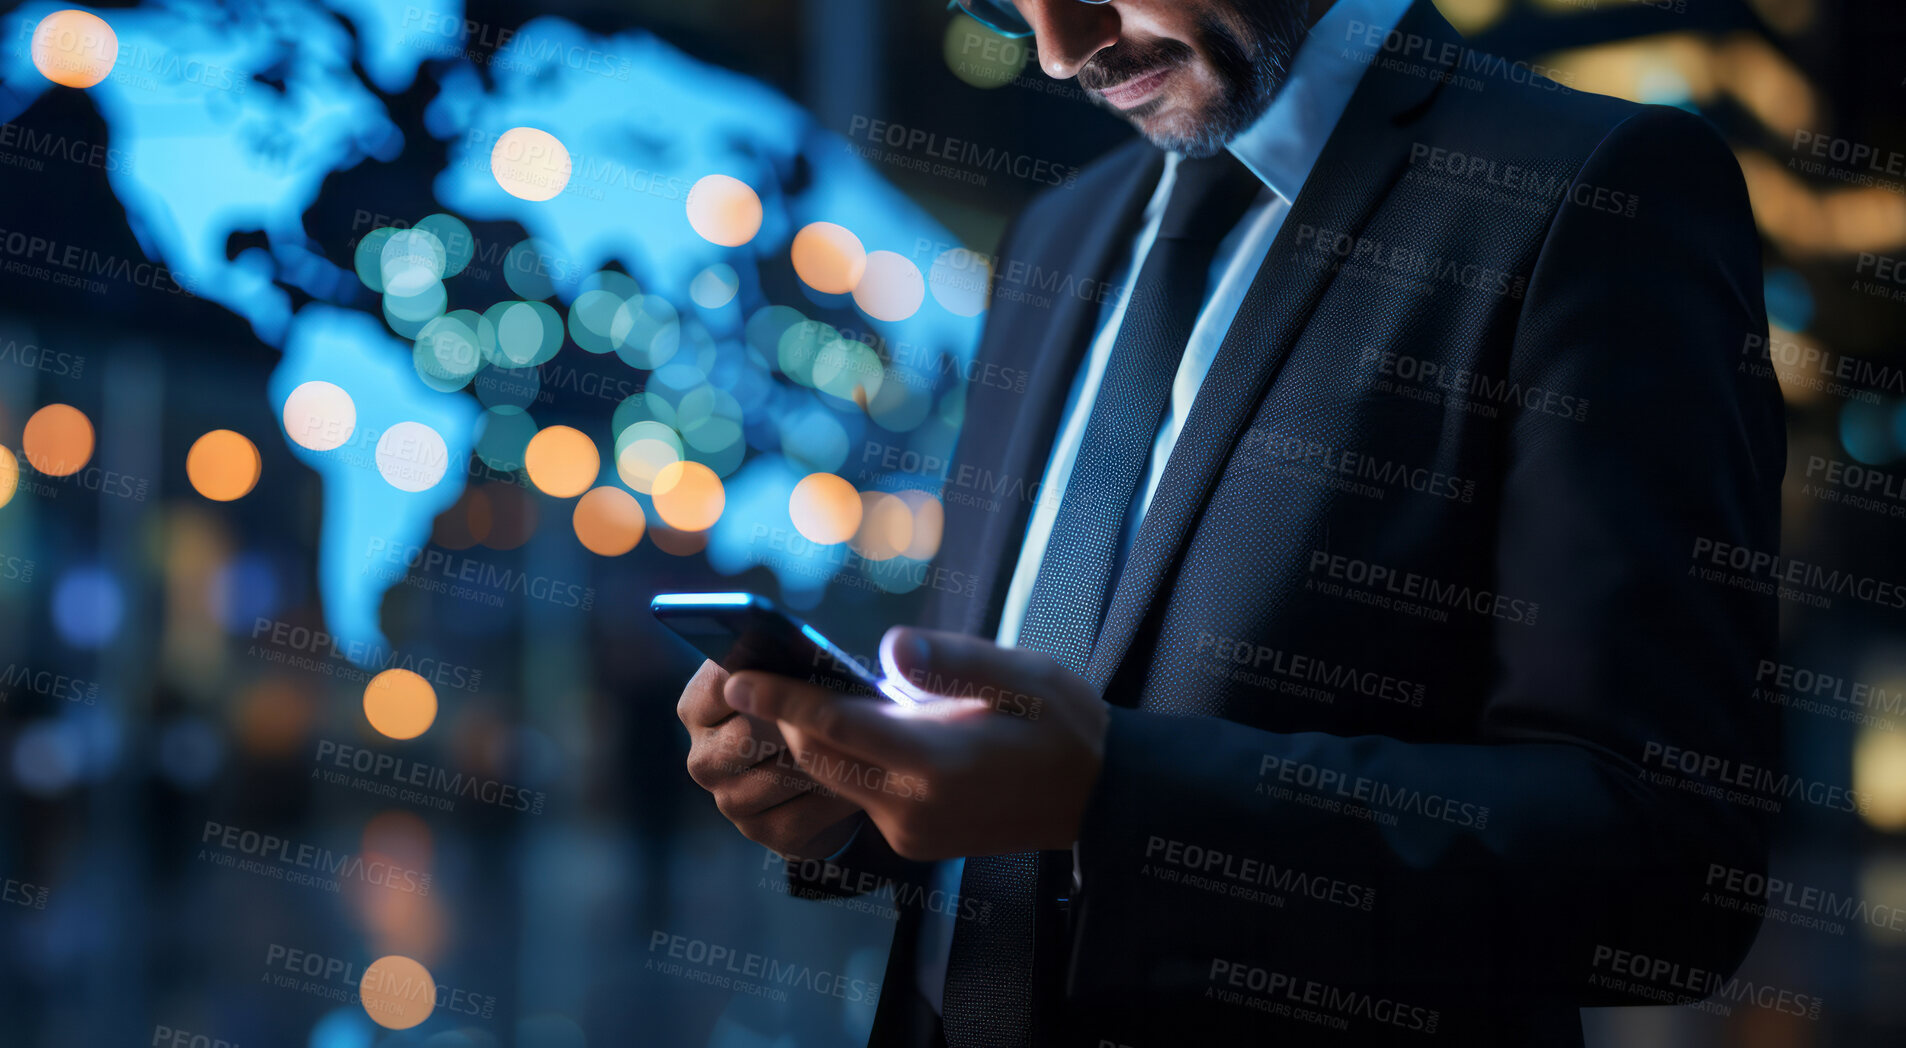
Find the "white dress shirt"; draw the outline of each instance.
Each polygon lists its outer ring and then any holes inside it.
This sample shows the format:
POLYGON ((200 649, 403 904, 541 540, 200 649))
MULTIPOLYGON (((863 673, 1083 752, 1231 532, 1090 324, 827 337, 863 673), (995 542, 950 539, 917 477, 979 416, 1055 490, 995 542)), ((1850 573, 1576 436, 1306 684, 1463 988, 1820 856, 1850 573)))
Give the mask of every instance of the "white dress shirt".
MULTIPOLYGON (((1266 189, 1220 244, 1212 263, 1205 296, 1175 377, 1166 414, 1153 443, 1145 482, 1125 520, 1124 550, 1128 551, 1167 465, 1172 450, 1214 357, 1290 208, 1352 96, 1366 66, 1342 55, 1352 21, 1389 30, 1398 23, 1411 0, 1340 0, 1317 22, 1296 56, 1291 75, 1261 118, 1226 147, 1265 183, 1266 189)), ((1106 303, 1086 361, 1074 380, 1005 600, 996 642, 1015 647, 1035 582, 1131 292, 1129 276, 1140 271, 1156 237, 1181 156, 1169 153, 1160 180, 1146 207, 1129 256, 1107 281, 1124 289, 1116 299, 1106 303)), ((918 941, 916 983, 937 1013, 940 1009, 957 905, 926 912, 918 941)), ((963 859, 940 863, 933 872, 934 886, 956 897, 963 869, 963 859)))

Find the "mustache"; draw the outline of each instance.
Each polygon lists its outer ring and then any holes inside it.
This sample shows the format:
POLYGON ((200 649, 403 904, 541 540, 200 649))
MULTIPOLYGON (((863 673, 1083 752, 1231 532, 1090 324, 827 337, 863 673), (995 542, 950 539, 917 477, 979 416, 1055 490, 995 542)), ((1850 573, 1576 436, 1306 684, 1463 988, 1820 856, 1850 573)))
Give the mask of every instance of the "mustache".
POLYGON ((1193 48, 1179 40, 1165 39, 1141 44, 1124 42, 1098 52, 1076 73, 1076 82, 1080 88, 1090 91, 1099 91, 1155 71, 1189 62, 1194 56, 1193 48))

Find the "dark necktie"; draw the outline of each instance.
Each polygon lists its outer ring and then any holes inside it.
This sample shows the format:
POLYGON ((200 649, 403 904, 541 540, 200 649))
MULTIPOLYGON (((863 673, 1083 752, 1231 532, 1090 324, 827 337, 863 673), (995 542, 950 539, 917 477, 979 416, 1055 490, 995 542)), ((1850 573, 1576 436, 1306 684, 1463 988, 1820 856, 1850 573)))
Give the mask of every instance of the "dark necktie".
MULTIPOLYGON (((1046 652, 1075 672, 1084 672, 1099 630, 1118 566, 1127 515, 1133 507, 1184 350, 1203 301, 1208 274, 1219 242, 1243 215, 1263 184, 1226 151, 1205 160, 1181 160, 1155 241, 1138 274, 1097 393, 1018 636, 1018 647, 1046 652)), ((960 894, 985 906, 986 920, 960 922, 951 948, 942 1018, 949 1048, 1032 1048, 1034 983, 1032 944, 1040 906, 1041 854, 1026 853, 968 858, 960 894)), ((1046 881, 1053 882, 1060 862, 1070 871, 1068 852, 1049 853, 1046 881)))

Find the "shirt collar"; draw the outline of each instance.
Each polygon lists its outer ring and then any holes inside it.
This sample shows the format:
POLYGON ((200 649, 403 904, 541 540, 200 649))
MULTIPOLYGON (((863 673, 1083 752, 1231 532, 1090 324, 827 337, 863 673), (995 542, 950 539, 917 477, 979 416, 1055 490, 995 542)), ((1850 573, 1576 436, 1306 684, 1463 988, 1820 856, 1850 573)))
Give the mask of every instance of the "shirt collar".
POLYGON ((1352 96, 1368 64, 1346 56, 1340 44, 1353 22, 1389 31, 1398 24, 1412 0, 1338 0, 1313 27, 1296 55, 1291 73, 1262 116, 1227 145, 1227 149, 1288 203, 1293 203, 1352 96))

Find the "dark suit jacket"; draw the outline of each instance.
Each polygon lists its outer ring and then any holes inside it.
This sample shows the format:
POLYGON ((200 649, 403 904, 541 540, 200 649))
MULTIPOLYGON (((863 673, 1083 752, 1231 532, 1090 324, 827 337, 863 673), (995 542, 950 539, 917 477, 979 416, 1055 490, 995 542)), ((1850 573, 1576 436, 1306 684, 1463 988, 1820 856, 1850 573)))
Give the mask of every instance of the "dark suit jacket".
MULTIPOLYGON (((1759 248, 1740 171, 1718 134, 1696 115, 1575 92, 1471 53, 1427 1, 1419 0, 1374 60, 1277 237, 1205 381, 1123 569, 1087 675, 1113 707, 1103 769, 1078 841, 1084 888, 1056 942, 1041 943, 1040 1045, 1579 1043, 1578 1007, 1684 999, 1736 968, 1756 923, 1700 901, 1711 868, 1761 869, 1766 829, 1755 808, 1703 792, 1684 754, 1764 768, 1775 747, 1771 708, 1750 698, 1755 662, 1776 650, 1776 599, 1702 576, 1704 542, 1776 551, 1784 443, 1782 404, 1772 379, 1742 364, 1749 337, 1766 335, 1759 248)), ((1007 234, 980 359, 1031 374, 1024 393, 975 382, 949 493, 941 564, 978 575, 977 589, 933 595, 927 625, 992 635, 1065 397, 1099 313, 1088 288, 1125 252, 1162 155, 1135 141, 1034 202, 1007 234)), ((911 941, 889 966, 887 998, 911 992, 911 941)), ((898 1042, 894 1008, 884 1004, 875 1043, 898 1042)), ((1362 38, 1311 45, 1371 51, 1362 38)))

